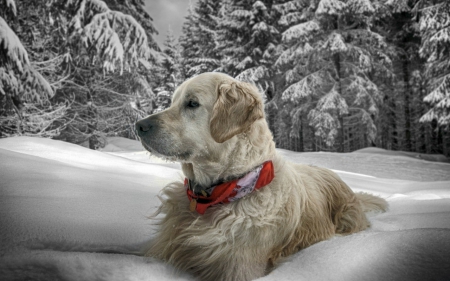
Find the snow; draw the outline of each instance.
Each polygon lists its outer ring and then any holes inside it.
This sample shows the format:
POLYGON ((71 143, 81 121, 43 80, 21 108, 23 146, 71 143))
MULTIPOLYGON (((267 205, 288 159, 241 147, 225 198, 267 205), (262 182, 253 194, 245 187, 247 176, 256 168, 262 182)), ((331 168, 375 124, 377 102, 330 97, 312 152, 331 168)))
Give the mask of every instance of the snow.
POLYGON ((267 10, 267 8, 264 4, 264 3, 258 0, 259 1, 257 1, 253 4, 253 8, 256 10, 260 10, 265 11, 267 10))
MULTIPOLYGON (((6 280, 196 280, 187 273, 178 272, 163 262, 144 258, 136 254, 144 243, 152 238, 154 227, 146 217, 152 214, 158 204, 157 194, 167 183, 183 178, 178 164, 164 162, 145 153, 138 142, 119 138, 111 138, 103 151, 94 151, 72 144, 43 138, 15 137, 0 140, 0 276, 6 280)), ((279 149, 280 154, 293 161, 333 168, 354 190, 370 192, 388 199, 390 210, 383 214, 370 214, 372 228, 350 236, 337 237, 316 244, 288 258, 275 270, 260 280, 448 280, 450 274, 450 163, 440 162, 445 159, 437 155, 427 156, 435 162, 423 160, 427 155, 388 151, 376 148, 368 148, 352 153, 297 153, 279 149)))
POLYGON ((267 73, 268 71, 266 67, 264 66, 259 66, 255 67, 249 68, 240 73, 236 78, 238 80, 253 83, 259 80, 264 77, 267 73))
MULTIPOLYGON (((38 101, 40 100, 40 96, 45 95, 52 97, 54 93, 49 83, 44 79, 40 73, 31 67, 27 52, 20 40, 4 19, 0 15, 0 50, 2 54, 2 62, 0 68, 0 94, 5 95, 7 94, 20 95, 16 92, 25 92, 24 96, 31 94, 33 100, 38 101), (14 69, 13 64, 17 68, 18 74, 14 69)), ((7 2, 6 5, 12 5, 11 6, 15 15, 15 9, 14 2, 7 2)))
POLYGON ((408 0, 387 0, 386 3, 386 5, 392 9, 395 13, 407 12, 411 11, 411 9, 408 4, 408 0))
POLYGON ((303 98, 315 95, 318 89, 322 84, 325 81, 319 71, 310 74, 306 76, 299 81, 291 85, 283 92, 282 97, 283 100, 289 100, 293 102, 299 102, 303 98))
POLYGON ((28 65, 30 64, 27 52, 21 43, 21 42, 17 36, 11 29, 4 19, 0 16, 0 43, 1 51, 5 53, 6 59, 10 59, 11 63, 15 64, 20 72, 23 72, 24 65, 28 65))
POLYGON ((283 42, 289 43, 290 42, 294 40, 298 40, 307 41, 314 36, 315 32, 317 32, 320 28, 319 24, 316 21, 312 20, 314 21, 309 21, 295 25, 289 28, 284 32, 283 31, 282 38, 283 42))
POLYGON ((338 53, 346 52, 348 49, 341 34, 339 34, 334 32, 329 35, 329 36, 323 47, 324 49, 329 50, 329 52, 333 54, 338 53))
POLYGON ((345 4, 342 2, 338 0, 321 0, 316 11, 316 14, 320 15, 321 14, 335 15, 339 15, 344 8, 345 8, 345 4))
POLYGON ((337 92, 336 87, 333 87, 330 92, 325 95, 321 98, 319 100, 316 107, 317 108, 321 111, 333 110, 337 110, 340 116, 348 113, 348 106, 344 98, 337 92))
POLYGON ((14 0, 6 0, 6 7, 10 9, 14 16, 18 15, 17 14, 17 10, 14 0))
POLYGON ((350 10, 352 12, 358 14, 370 14, 375 12, 375 9, 369 0, 349 0, 351 1, 347 2, 347 6, 346 8, 350 10))
POLYGON ((72 19, 70 25, 75 32, 80 34, 82 40, 86 47, 95 47, 98 56, 105 57, 103 63, 103 69, 107 71, 115 71, 117 62, 120 66, 120 74, 123 70, 124 59, 127 57, 131 64, 137 65, 141 58, 148 59, 152 54, 148 46, 146 33, 142 27, 132 16, 124 14, 118 11, 113 11, 109 9, 105 2, 97 0, 91 0, 87 1, 82 1, 77 10, 75 15, 72 19), (91 18, 84 27, 82 24, 86 18, 91 18))

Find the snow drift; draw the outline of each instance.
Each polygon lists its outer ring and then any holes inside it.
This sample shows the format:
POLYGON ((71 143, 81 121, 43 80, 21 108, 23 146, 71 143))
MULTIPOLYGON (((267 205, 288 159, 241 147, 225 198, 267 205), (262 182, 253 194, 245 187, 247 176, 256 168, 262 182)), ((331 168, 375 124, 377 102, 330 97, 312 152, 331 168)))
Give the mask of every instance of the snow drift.
MULTIPOLYGON (((152 213, 158 205, 157 194, 168 182, 183 178, 178 164, 164 162, 150 156, 141 149, 138 142, 113 137, 103 151, 93 151, 76 145, 48 139, 18 137, 0 140, 0 276, 6 280, 195 280, 186 273, 177 272, 165 263, 136 255, 143 244, 152 239, 154 227, 146 217, 152 213)), ((406 155, 374 149, 351 153, 298 153, 280 150, 283 155, 292 161, 323 166, 334 169, 354 190, 370 192, 387 198, 391 209, 383 214, 371 215, 372 226, 369 230, 348 236, 338 237, 318 243, 290 257, 280 266, 262 280, 450 280, 450 164, 428 161, 406 155)))

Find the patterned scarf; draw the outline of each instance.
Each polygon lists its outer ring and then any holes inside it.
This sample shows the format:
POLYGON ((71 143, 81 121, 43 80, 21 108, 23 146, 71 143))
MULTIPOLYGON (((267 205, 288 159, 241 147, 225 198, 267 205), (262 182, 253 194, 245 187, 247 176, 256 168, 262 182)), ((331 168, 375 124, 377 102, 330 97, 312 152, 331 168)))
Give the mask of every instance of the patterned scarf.
POLYGON ((258 190, 271 182, 274 177, 274 170, 272 161, 269 160, 260 165, 242 177, 234 180, 216 185, 201 191, 201 194, 196 194, 192 189, 190 179, 185 178, 184 184, 190 203, 190 211, 195 211, 203 215, 208 207, 218 204, 222 204, 235 201, 256 190, 258 190))

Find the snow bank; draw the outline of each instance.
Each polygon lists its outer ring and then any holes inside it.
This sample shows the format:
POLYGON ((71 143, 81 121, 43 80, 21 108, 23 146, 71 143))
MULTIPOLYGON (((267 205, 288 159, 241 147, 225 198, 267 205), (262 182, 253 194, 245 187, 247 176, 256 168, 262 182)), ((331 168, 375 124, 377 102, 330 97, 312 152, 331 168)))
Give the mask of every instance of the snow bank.
POLYGON ((148 163, 153 163, 164 164, 164 166, 169 167, 176 169, 180 169, 180 165, 178 163, 170 162, 152 155, 144 149, 139 141, 132 140, 120 137, 109 137, 107 140, 107 145, 103 148, 99 150, 110 154, 137 161, 148 163))
POLYGON ((108 139, 107 137, 107 142, 104 148, 100 149, 100 151, 109 152, 140 152, 144 150, 140 142, 133 140, 120 137, 109 137, 108 139))
POLYGON ((412 181, 450 181, 450 174, 449 163, 437 162, 431 162, 411 156, 414 153, 400 152, 394 152, 376 148, 371 148, 370 152, 337 153, 329 152, 317 152, 297 153, 281 149, 277 149, 281 154, 294 162, 298 162, 316 165, 325 167, 335 170, 344 170, 350 172, 368 175, 380 178, 398 179, 412 181))
MULTIPOLYGON (((90 150, 79 146, 54 140, 24 137, 0 139, 0 276, 5 280, 195 280, 186 273, 175 273, 171 267, 159 261, 145 259, 136 255, 144 243, 152 238, 154 228, 146 217, 152 213, 158 204, 157 194, 166 183, 183 178, 177 164, 157 161, 140 150, 139 143, 118 138, 113 139, 103 152, 90 150)), ((262 280, 450 280, 450 164, 425 161, 407 156, 373 153, 294 153, 280 149, 279 152, 293 161, 324 166, 335 169, 354 190, 371 192, 386 197, 390 204, 390 210, 385 214, 371 215, 372 228, 363 232, 318 243, 292 256, 262 280)))
POLYGON ((432 161, 437 162, 450 163, 449 159, 443 155, 441 154, 427 154, 414 152, 396 151, 391 151, 379 148, 373 147, 367 147, 369 148, 364 148, 353 152, 356 153, 367 153, 378 154, 394 156, 402 156, 411 157, 420 160, 432 161))

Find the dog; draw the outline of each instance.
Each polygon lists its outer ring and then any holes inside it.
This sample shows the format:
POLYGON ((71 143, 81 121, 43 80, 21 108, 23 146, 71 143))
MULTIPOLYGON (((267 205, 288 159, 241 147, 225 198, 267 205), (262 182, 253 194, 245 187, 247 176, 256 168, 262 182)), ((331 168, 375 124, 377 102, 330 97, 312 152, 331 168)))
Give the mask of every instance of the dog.
POLYGON ((365 212, 384 211, 389 207, 384 199, 365 193, 355 193, 333 172, 327 169, 313 166, 290 163, 277 154, 273 137, 266 122, 262 98, 254 85, 236 80, 228 75, 219 73, 203 73, 182 83, 175 91, 171 105, 168 109, 136 122, 135 127, 144 148, 153 154, 180 163, 186 178, 184 182, 174 182, 165 187, 160 198, 162 203, 155 216, 161 214, 156 235, 146 250, 146 256, 158 258, 182 270, 196 275, 201 280, 252 280, 266 275, 285 258, 304 248, 337 235, 345 235, 364 230, 370 226, 365 212))

